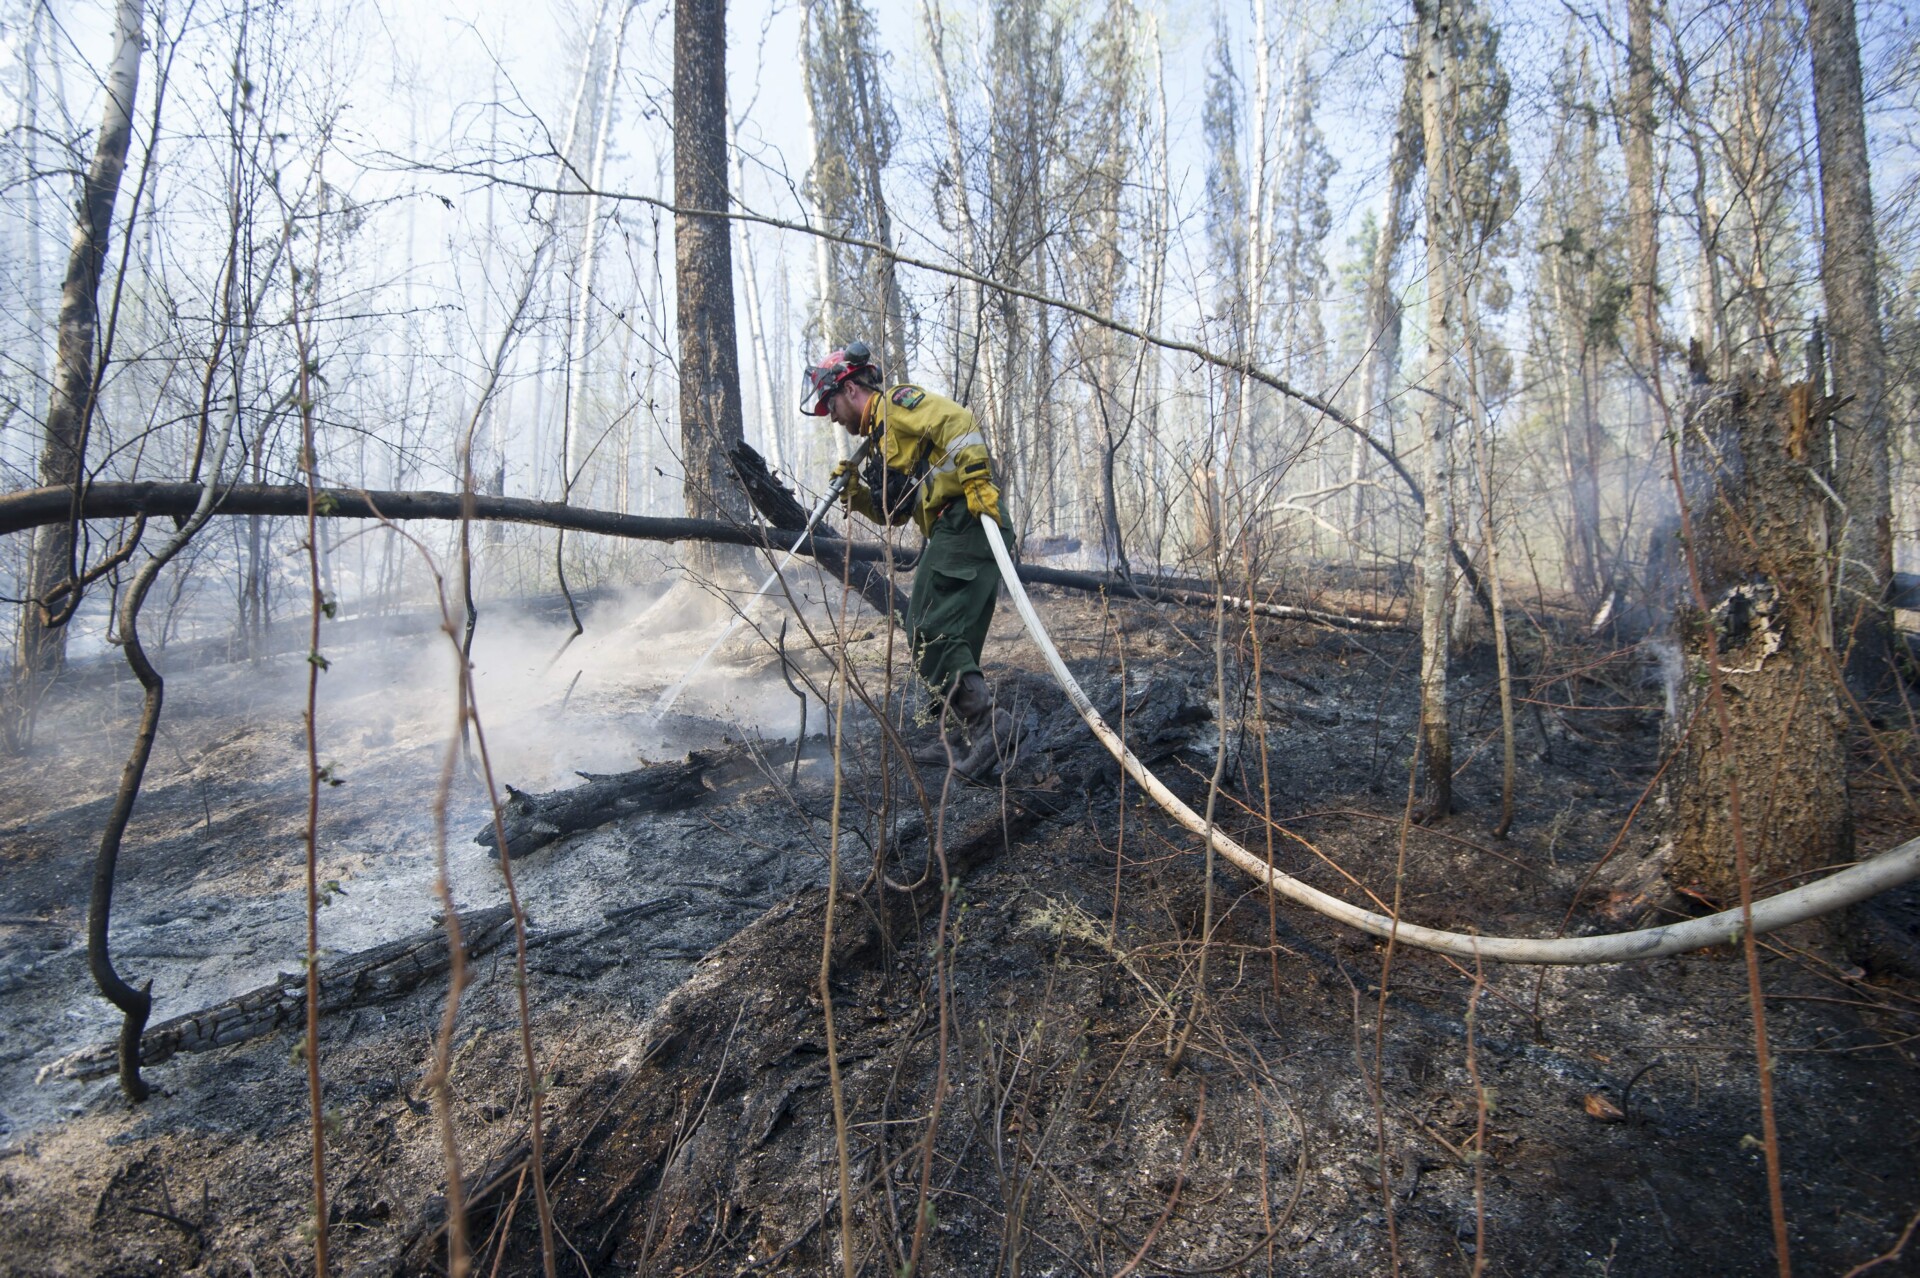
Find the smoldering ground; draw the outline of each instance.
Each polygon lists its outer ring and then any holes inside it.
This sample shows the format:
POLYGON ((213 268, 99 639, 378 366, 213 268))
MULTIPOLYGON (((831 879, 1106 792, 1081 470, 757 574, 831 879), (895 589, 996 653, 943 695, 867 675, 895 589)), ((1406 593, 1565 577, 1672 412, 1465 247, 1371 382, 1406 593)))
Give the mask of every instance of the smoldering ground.
MULTIPOLYGON (((284 652, 241 663, 155 659, 167 676, 166 712, 117 873, 111 936, 114 959, 132 980, 153 980, 153 1021, 207 1007, 300 969, 305 945, 306 637, 284 652)), ((575 639, 563 612, 484 603, 471 652, 475 701, 495 785, 539 792, 578 784, 578 772, 618 772, 733 740, 785 741, 797 732, 801 709, 757 623, 717 655, 663 720, 652 715, 662 689, 685 673, 730 606, 663 563, 657 582, 600 598, 585 611, 586 633, 575 639)), ((345 955, 422 930, 439 911, 434 872, 435 811, 443 766, 455 751, 445 810, 449 880, 463 910, 505 903, 504 883, 490 852, 473 842, 492 814, 476 736, 459 746, 457 648, 427 609, 397 624, 372 618, 322 622, 317 737, 323 784, 318 843, 322 954, 345 955)), ((0 790, 0 838, 8 859, 0 884, 0 1145, 15 1147, 64 1118, 111 1102, 112 1084, 33 1083, 35 1073, 67 1053, 114 1036, 120 1020, 85 972, 85 911, 92 860, 139 712, 140 691, 111 651, 78 667, 43 709, 38 750, 9 768, 0 790)), ((539 930, 578 928, 651 893, 664 881, 622 839, 576 838, 564 858, 533 858, 520 869, 521 898, 539 930)), ((766 602, 752 616, 777 636, 779 608, 766 602)), ((816 733, 826 721, 815 699, 809 724, 816 733)), ((790 656, 806 661, 797 626, 790 656)), ((742 851, 738 843, 714 851, 723 860, 742 851)), ((174 1066, 156 1080, 174 1087, 174 1066)))
MULTIPOLYGON (((1112 1273, 1151 1240, 1150 1266, 1205 1272, 1273 1249, 1276 1272, 1375 1272, 1446 1273, 1471 1267, 1480 1167, 1490 1272, 1698 1274, 1764 1268, 1767 1244, 1739 966, 1716 953, 1590 970, 1489 969, 1471 1019, 1475 973, 1403 951, 1383 1000, 1378 946, 1219 881, 1214 979, 1191 1067, 1168 1079, 1169 993, 1190 985, 1206 875, 1193 845, 1149 810, 1106 791, 1051 796, 1071 809, 963 878, 949 950, 908 931, 836 983, 855 1170, 865 1180, 858 1228, 875 1247, 913 1217, 911 1177, 886 1171, 919 1141, 935 1086, 938 965, 948 963, 951 1091, 936 1145, 930 1272, 994 1273, 1009 1249, 1112 1273)), ((244 1258, 304 1266, 309 1174, 304 1079, 287 1034, 151 1069, 159 1095, 135 1109, 103 1082, 30 1088, 35 1064, 111 1033, 77 951, 80 888, 121 740, 105 748, 107 688, 69 753, 33 760, 36 807, 8 798, 8 899, 8 978, 4 1102, 40 1105, 9 1139, 0 1257, 21 1273, 245 1273, 244 1258)), ((822 877, 828 772, 805 768, 793 792, 770 783, 570 839, 514 863, 539 938, 530 952, 534 1029, 556 1132, 605 1108, 595 1078, 635 1076, 648 1018, 715 947, 822 877)), ((174 723, 122 877, 125 969, 156 981, 160 1015, 245 984, 231 951, 265 974, 299 960, 304 780, 296 693, 251 694, 245 665, 181 674, 174 723)), ((1255 723, 1267 729, 1279 866, 1331 890, 1343 882, 1322 856, 1376 889, 1392 882, 1416 702, 1411 639, 1271 627, 1264 714, 1238 713, 1227 817, 1241 838, 1262 804, 1255 723)), ((1767 957, 1798 1260, 1833 1273, 1887 1249, 1913 1205, 1911 1020, 1886 987, 1785 950, 1767 957)), ((1611 844, 1660 755, 1650 688, 1588 684, 1589 713, 1551 713, 1510 841, 1488 838, 1498 778, 1487 751, 1463 763, 1460 814, 1444 831, 1406 834, 1407 914, 1424 922, 1548 936, 1611 844)), ((385 665, 339 645, 320 718, 353 724, 334 757, 346 781, 323 806, 322 865, 347 890, 321 917, 324 942, 399 915, 415 931, 430 915, 430 794, 450 729, 443 660, 426 652, 385 665)), ((707 1036, 735 1070, 752 1055, 750 1155, 727 1160, 725 1233, 684 1218, 685 1259, 832 1261, 832 1125, 815 1005, 763 1020, 751 964, 775 958, 743 951, 707 1036)), ((482 616, 481 708, 503 780, 563 779, 589 746, 632 756, 653 748, 636 724, 716 631, 711 623, 674 633, 646 598, 618 621, 599 617, 548 671, 564 626, 482 616)), ((422 1079, 445 983, 326 1019, 321 1034, 337 1259, 385 1271, 446 1180, 422 1079)), ((454 1044, 455 1129, 469 1174, 524 1140, 529 1090, 518 1056, 513 963, 506 947, 476 963, 454 1044)), ((1055 595, 1040 608, 1096 699, 1171 677, 1208 695, 1212 655, 1183 636, 1179 611, 1055 595)), ((757 711, 770 733, 799 708, 762 640, 724 648, 715 679, 675 713, 673 750, 712 743, 757 711)), ((1575 927, 1626 927, 1657 864, 1638 826, 1584 897, 1575 927)), ((450 845, 456 891, 477 905, 498 874, 472 845, 478 793, 463 772, 450 845)), ((1488 671, 1476 665, 1460 680, 1462 728, 1488 732, 1488 671)), ((997 670, 1038 667, 1004 609, 989 644, 997 670)), ((820 936, 800 928, 798 985, 811 989, 820 936)), ((708 1096, 715 1077, 670 1078, 666 1098, 708 1096)), ((883 660, 883 631, 847 650, 865 670, 883 660)), ((641 1167, 593 1161, 569 1174, 614 1178, 641 1167)), ((867 786, 858 739, 848 749, 850 795, 867 786)), ((630 1218, 627 1248, 642 1248, 650 1207, 630 1218)), ((291 653, 275 669, 295 690, 305 666, 291 653)), ((842 857, 860 855, 856 802, 842 857)))

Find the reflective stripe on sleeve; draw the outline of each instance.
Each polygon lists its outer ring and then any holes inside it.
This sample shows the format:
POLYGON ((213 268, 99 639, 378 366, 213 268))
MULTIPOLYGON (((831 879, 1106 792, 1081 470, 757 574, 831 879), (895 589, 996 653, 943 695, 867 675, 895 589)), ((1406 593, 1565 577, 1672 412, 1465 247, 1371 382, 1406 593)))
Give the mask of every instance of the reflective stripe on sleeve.
POLYGON ((982 433, 977 430, 967 432, 948 443, 941 464, 931 468, 933 474, 947 474, 957 470, 958 464, 956 454, 963 449, 972 446, 978 446, 984 451, 986 446, 986 442, 982 433))

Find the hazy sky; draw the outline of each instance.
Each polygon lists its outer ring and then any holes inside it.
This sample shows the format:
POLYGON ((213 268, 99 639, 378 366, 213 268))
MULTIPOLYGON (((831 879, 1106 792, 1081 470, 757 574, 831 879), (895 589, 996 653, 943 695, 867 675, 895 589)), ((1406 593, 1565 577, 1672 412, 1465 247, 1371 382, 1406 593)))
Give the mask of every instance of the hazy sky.
MULTIPOLYGON (((315 23, 297 53, 343 104, 327 177, 364 204, 385 200, 383 241, 355 252, 387 251, 396 275, 471 301, 480 274, 497 294, 512 273, 511 230, 526 198, 488 191, 475 180, 436 178, 407 170, 407 163, 545 147, 541 132, 560 130, 598 0, 286 0, 291 21, 315 23), (462 263, 482 227, 498 222, 509 252, 462 263), (403 209, 404 233, 395 231, 395 210, 403 209)), ((1340 169, 1329 190, 1335 228, 1322 248, 1333 272, 1350 256, 1348 239, 1379 195, 1399 76, 1395 24, 1406 16, 1405 0, 1322 0, 1302 5, 1274 3, 1269 21, 1283 56, 1308 31, 1317 69, 1328 71, 1318 119, 1340 169)), ((737 196, 750 208, 785 218, 803 216, 795 193, 807 162, 798 44, 800 7, 792 0, 742 0, 728 12, 730 93, 749 176, 737 196)), ((1142 0, 1158 13, 1169 111, 1176 229, 1169 323, 1189 318, 1204 259, 1201 208, 1206 158, 1199 121, 1216 13, 1229 25, 1249 97, 1250 0, 1142 0)), ((930 101, 920 0, 874 2, 885 58, 882 77, 902 123, 888 182, 898 244, 905 252, 938 259, 948 248, 925 192, 929 167, 946 149, 930 101)), ((607 187, 662 196, 670 194, 671 0, 643 0, 632 10, 608 162, 607 187)), ((1498 0, 1504 61, 1515 81, 1511 136, 1529 197, 1552 164, 1547 94, 1571 22, 1601 31, 1614 4, 1575 5, 1556 0, 1498 0)), ((53 8, 64 45, 66 96, 89 126, 100 110, 90 73, 106 59, 110 0, 64 0, 53 8)), ((976 4, 952 3, 948 47, 961 93, 985 92, 963 64, 981 55, 976 4)), ((755 229, 765 291, 783 256, 802 291, 812 246, 801 237, 755 229)), ((1870 0, 1860 8, 1870 50, 1911 36, 1909 6, 1896 0, 1870 0)), ((1911 170, 1912 151, 1883 117, 1877 120, 1876 185, 1888 191, 1911 170)), ((205 55, 198 65, 176 67, 174 75, 219 84, 228 68, 205 55)), ((150 18, 177 27, 187 0, 167 0, 150 18)), ((1617 60, 1603 44, 1597 72, 1605 85, 1617 60)), ((238 0, 196 0, 195 19, 238 0)), ((526 169, 526 177, 550 178, 550 162, 526 169)), ((1342 298, 1324 298, 1330 328, 1342 298)))
MULTIPOLYGON (((484 140, 489 133, 484 104, 499 98, 526 124, 534 117, 556 131, 564 118, 596 0, 316 0, 336 38, 319 53, 336 65, 347 84, 339 150, 349 162, 379 154, 431 156, 455 139, 484 140)), ((782 173, 796 183, 807 165, 798 57, 799 6, 786 0, 729 6, 729 64, 731 107, 741 119, 740 143, 765 178, 750 177, 745 199, 756 209, 788 217, 800 213, 782 173)), ((619 118, 610 156, 610 184, 660 193, 661 113, 670 112, 671 12, 669 0, 642 0, 629 25, 619 118)), ((1198 119, 1215 4, 1191 3, 1166 6, 1160 17, 1177 189, 1195 193, 1202 182, 1198 119)), ((898 189, 906 236, 939 234, 916 217, 915 176, 900 163, 925 152, 928 141, 914 128, 913 106, 930 95, 919 0, 883 0, 873 6, 888 60, 883 75, 906 126, 890 180, 898 189)), ((1359 183, 1384 159, 1377 96, 1371 101, 1330 101, 1323 107, 1329 139, 1343 170, 1335 190, 1337 223, 1347 223, 1359 183)), ((57 7, 72 55, 96 65, 105 60, 111 6, 106 0, 73 0, 57 7)), ((1329 23, 1344 32, 1380 26, 1381 6, 1346 3, 1329 23)), ((963 60, 977 53, 963 14, 950 20, 949 58, 963 60)), ((1247 4, 1233 2, 1222 10, 1244 45, 1250 29, 1247 4)), ((67 92, 87 121, 97 117, 97 97, 70 83, 67 92)), ((1369 72, 1350 57, 1342 88, 1363 87, 1369 72)), ((177 23, 183 0, 171 0, 155 17, 177 23)), ((360 191, 364 199, 387 193, 385 180, 360 191)), ((1370 65, 1379 61, 1375 47, 1360 55, 1370 65)))

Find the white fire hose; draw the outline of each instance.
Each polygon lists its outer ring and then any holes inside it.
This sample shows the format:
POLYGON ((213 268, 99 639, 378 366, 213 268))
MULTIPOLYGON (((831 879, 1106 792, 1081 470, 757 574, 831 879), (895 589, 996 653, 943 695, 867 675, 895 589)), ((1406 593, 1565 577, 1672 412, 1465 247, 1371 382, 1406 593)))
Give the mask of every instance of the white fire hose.
MULTIPOLYGON (((1272 891, 1335 920, 1381 938, 1466 959, 1525 964, 1588 965, 1656 958, 1740 940, 1745 925, 1741 909, 1629 932, 1582 937, 1537 939, 1484 936, 1429 928, 1356 907, 1277 870, 1208 823, 1145 767, 1101 716, 1067 668, 1050 639, 1020 581, 996 520, 982 519, 989 543, 1015 606, 1053 674, 1086 723, 1126 771, 1165 810, 1243 872, 1272 891)), ((1920 877, 1920 838, 1857 865, 1753 904, 1751 913, 1753 932, 1762 934, 1832 912, 1920 877)))

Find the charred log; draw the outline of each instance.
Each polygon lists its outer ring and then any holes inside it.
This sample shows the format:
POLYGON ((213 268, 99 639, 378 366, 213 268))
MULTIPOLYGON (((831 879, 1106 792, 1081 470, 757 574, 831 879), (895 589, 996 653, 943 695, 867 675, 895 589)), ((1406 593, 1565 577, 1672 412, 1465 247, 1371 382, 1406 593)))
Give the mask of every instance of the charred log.
MULTIPOLYGON (((1154 584, 1137 576, 1132 581, 1113 576, 1019 564, 1019 576, 1023 582, 1127 598, 1204 607, 1214 606, 1216 590, 1210 583, 1178 584, 1154 584)), ((1272 619, 1302 620, 1336 628, 1370 632, 1404 632, 1406 624, 1396 619, 1355 613, 1341 613, 1315 607, 1227 595, 1224 604, 1231 613, 1243 611, 1272 619)))
MULTIPOLYGON (((140 1038, 140 1066, 161 1064, 179 1053, 207 1051, 246 1042, 305 1021, 306 974, 282 973, 274 981, 219 1004, 179 1016, 146 1029, 140 1038)), ((330 1014, 396 997, 448 971, 451 957, 444 930, 437 927, 322 964, 320 1012, 330 1014)), ((115 1073, 120 1045, 108 1042, 83 1049, 41 1068, 36 1079, 43 1082, 56 1078, 91 1080, 115 1073)), ((511 913, 506 906, 478 910, 462 918, 462 939, 469 959, 489 951, 511 934, 511 913)))
MULTIPOLYGON (((500 812, 510 860, 520 858, 563 837, 643 813, 672 811, 688 807, 710 792, 710 775, 745 758, 744 748, 690 753, 684 761, 651 765, 620 774, 578 773, 587 783, 559 791, 532 794, 507 786, 508 798, 500 812)), ((475 835, 475 841, 499 854, 498 835, 491 821, 475 835)))

